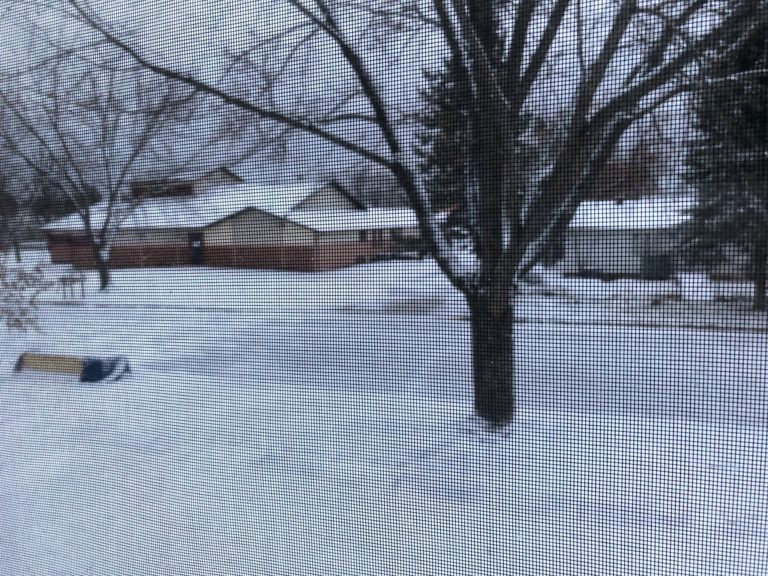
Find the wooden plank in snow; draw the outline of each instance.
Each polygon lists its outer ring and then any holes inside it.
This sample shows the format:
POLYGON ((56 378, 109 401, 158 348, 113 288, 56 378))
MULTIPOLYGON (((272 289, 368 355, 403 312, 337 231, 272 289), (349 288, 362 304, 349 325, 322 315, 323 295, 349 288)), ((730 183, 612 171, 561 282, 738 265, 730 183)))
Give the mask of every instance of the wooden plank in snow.
POLYGON ((59 355, 32 353, 24 353, 19 359, 16 369, 20 371, 23 370, 33 370, 56 373, 69 374, 80 376, 83 368, 83 361, 81 358, 59 355))

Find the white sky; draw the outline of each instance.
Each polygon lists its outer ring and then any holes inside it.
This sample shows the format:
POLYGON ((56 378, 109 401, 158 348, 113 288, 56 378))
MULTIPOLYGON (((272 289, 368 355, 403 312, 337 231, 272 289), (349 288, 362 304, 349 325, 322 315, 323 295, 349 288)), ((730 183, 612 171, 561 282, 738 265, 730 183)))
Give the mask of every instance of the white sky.
MULTIPOLYGON (((222 73, 232 54, 238 54, 253 44, 254 39, 285 30, 299 21, 296 11, 285 2, 266 0, 246 2, 234 0, 137 0, 129 2, 93 0, 90 5, 103 18, 113 24, 143 52, 176 69, 190 72, 208 81, 215 81, 222 73)), ((419 106, 418 88, 423 85, 423 70, 437 67, 447 51, 436 31, 426 30, 413 35, 387 35, 377 46, 365 46, 366 65, 378 82, 393 111, 412 111, 419 106)), ((341 94, 347 93, 355 80, 334 45, 327 39, 315 41, 276 89, 281 105, 289 109, 304 102, 311 102, 322 108, 322 101, 332 102, 341 94)), ((554 113, 567 107, 572 99, 572 90, 579 80, 578 63, 574 51, 575 12, 571 9, 553 48, 547 72, 541 79, 530 102, 531 107, 546 115, 554 113)), ((603 38, 616 4, 615 0, 582 2, 584 28, 588 31, 586 50, 594 54, 603 38)), ((292 148, 299 152, 290 154, 290 164, 303 166, 302 171, 311 171, 318 162, 327 167, 329 162, 344 165, 348 153, 337 150, 320 151, 316 144, 304 137, 294 140, 292 148)), ((25 25, 4 48, 0 69, 12 69, 45 52, 38 39, 36 49, 30 49, 30 25, 25 25)), ((57 13, 37 14, 34 21, 44 24, 63 43, 82 43, 94 37, 90 31, 57 13)), ((348 134, 357 137, 369 132, 363 139, 369 143, 376 140, 376 132, 356 124, 348 134)), ((619 74, 631 64, 630 51, 624 51, 624 57, 611 74, 619 74)), ((363 21, 343 20, 351 37, 363 21)), ((616 90, 617 82, 606 82, 603 97, 616 90)), ((20 19, 7 18, 4 24, 6 28, 20 19)), ((534 42, 541 30, 540 26, 531 37, 534 42)), ((680 112, 666 117, 680 120, 680 112)), ((673 135, 680 132, 678 125, 671 129, 673 135)), ((346 110, 363 110, 353 105, 346 110)), ((233 80, 242 82, 242 74, 233 80)))

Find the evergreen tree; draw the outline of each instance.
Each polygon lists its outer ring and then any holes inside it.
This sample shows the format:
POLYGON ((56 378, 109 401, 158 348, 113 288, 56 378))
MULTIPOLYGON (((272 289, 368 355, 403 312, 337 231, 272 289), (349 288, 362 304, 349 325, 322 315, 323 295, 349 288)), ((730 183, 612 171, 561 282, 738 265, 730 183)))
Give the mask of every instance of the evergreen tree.
POLYGON ((9 245, 13 248, 17 263, 21 261, 21 256, 19 242, 14 225, 14 221, 18 214, 20 207, 17 199, 5 187, 0 185, 0 251, 9 245))
POLYGON ((420 166, 433 206, 439 210, 452 210, 456 225, 462 225, 465 215, 465 188, 467 182, 465 160, 468 156, 469 129, 465 109, 466 96, 458 74, 460 69, 455 58, 448 58, 443 69, 436 72, 426 72, 427 88, 420 92, 425 105, 425 111, 415 116, 422 129, 417 134, 418 144, 415 152, 421 160, 420 166))
POLYGON ((698 202, 687 230, 689 253, 694 262, 709 264, 722 260, 729 246, 739 247, 747 253, 750 263, 750 273, 754 283, 753 307, 763 311, 766 307, 766 262, 768 237, 768 76, 753 73, 768 68, 768 29, 750 29, 748 36, 736 35, 723 41, 711 58, 709 80, 693 96, 693 107, 699 136, 691 142, 687 157, 688 174, 698 193, 698 202))
MULTIPOLYGON (((452 231, 463 230, 467 232, 473 228, 469 220, 467 201, 467 186, 470 178, 467 172, 467 163, 472 157, 472 136, 467 114, 467 102, 471 101, 468 84, 461 79, 461 69, 456 58, 447 58, 442 70, 425 72, 427 87, 420 92, 425 107, 424 111, 414 116, 421 129, 415 134, 418 142, 415 152, 421 161, 419 166, 433 206, 436 210, 448 210, 450 214, 447 224, 452 231)), ((525 186, 525 177, 544 162, 541 143, 537 141, 536 135, 551 130, 545 121, 530 114, 523 114, 516 132, 518 139, 512 143, 506 143, 508 172, 516 174, 519 179, 518 185, 525 186)))

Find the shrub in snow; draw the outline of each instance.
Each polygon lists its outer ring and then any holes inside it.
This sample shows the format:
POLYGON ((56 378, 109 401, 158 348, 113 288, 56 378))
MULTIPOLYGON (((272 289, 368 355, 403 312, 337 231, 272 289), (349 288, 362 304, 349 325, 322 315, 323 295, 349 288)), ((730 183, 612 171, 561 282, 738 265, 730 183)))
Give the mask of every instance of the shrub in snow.
POLYGON ((37 313, 38 309, 37 300, 40 294, 50 287, 52 283, 48 281, 40 264, 30 269, 20 266, 10 266, 0 261, 0 319, 5 325, 8 330, 25 330, 31 328, 37 328, 37 313))

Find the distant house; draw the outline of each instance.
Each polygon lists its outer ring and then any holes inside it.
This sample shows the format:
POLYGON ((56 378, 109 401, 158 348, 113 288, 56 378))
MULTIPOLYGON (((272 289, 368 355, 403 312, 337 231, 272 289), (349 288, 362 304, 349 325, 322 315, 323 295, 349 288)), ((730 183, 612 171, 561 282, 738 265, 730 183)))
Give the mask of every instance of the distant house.
POLYGON ((558 266, 564 273, 596 276, 606 278, 622 277, 665 278, 683 266, 680 245, 680 226, 689 219, 689 210, 694 207, 695 199, 692 195, 677 196, 657 195, 632 200, 618 201, 585 201, 578 209, 565 235, 562 258, 558 266))
MULTIPOLYGON (((285 269, 311 271, 333 269, 392 254, 398 250, 398 240, 419 237, 418 225, 414 211, 405 208, 367 209, 337 185, 306 183, 280 186, 263 186, 241 182, 234 174, 219 171, 207 174, 201 181, 158 181, 135 183, 131 193, 141 201, 124 207, 125 213, 110 249, 110 263, 113 267, 198 265, 285 269)), ((94 264, 80 218, 73 215, 48 224, 45 228, 52 262, 88 267, 94 264)), ((105 206, 95 206, 91 217, 97 227, 105 216, 105 206)))

